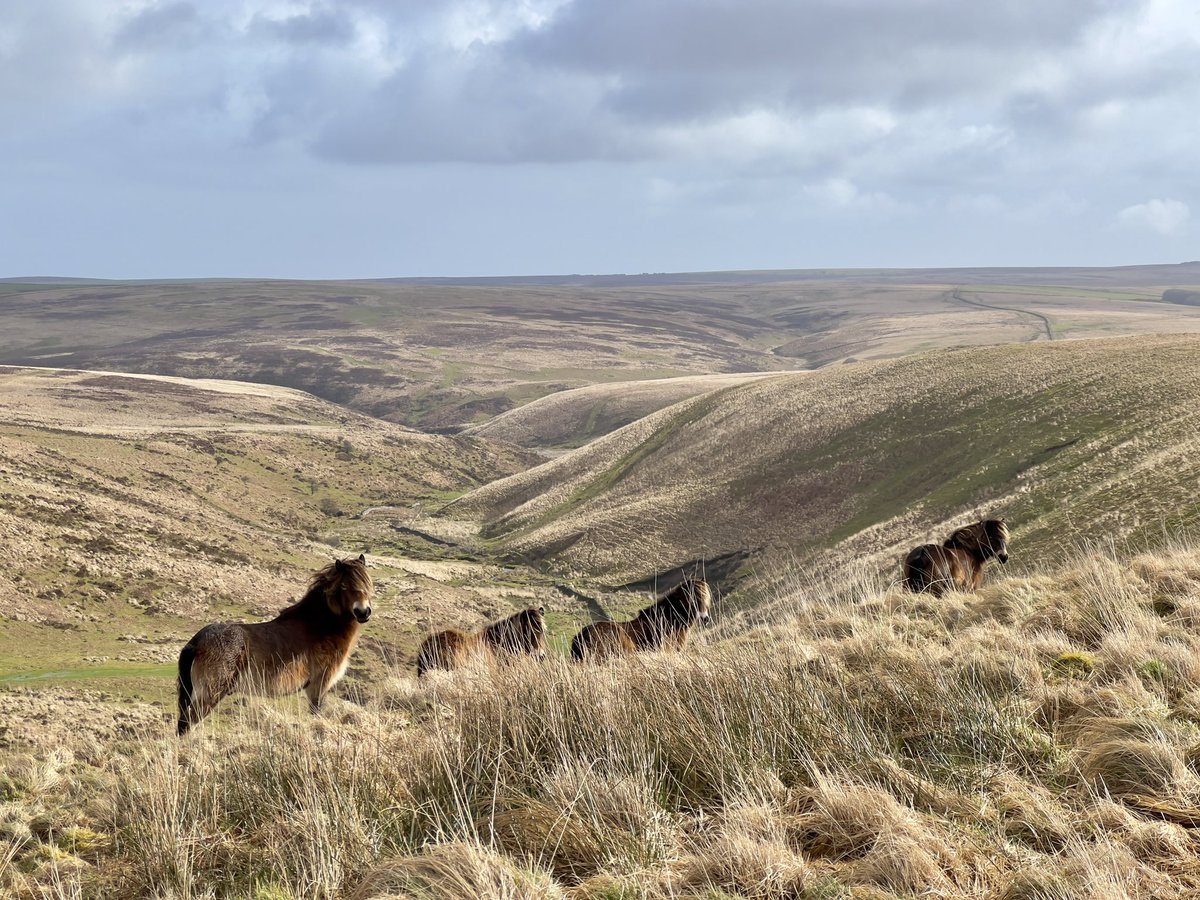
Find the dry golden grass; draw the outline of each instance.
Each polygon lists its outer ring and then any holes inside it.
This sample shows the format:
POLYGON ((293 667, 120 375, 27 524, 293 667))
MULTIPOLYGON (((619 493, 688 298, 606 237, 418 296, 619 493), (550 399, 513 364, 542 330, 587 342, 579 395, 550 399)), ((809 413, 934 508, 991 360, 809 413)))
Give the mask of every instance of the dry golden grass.
POLYGON ((336 701, 316 720, 283 703, 232 704, 183 742, 167 735, 168 723, 91 746, 58 745, 8 761, 0 778, 0 889, 16 897, 496 898, 887 898, 919 896, 989 898, 1187 898, 1200 891, 1200 774, 1200 635, 1162 599, 1182 604, 1200 597, 1200 548, 1182 542, 1154 555, 1087 554, 1042 575, 1001 579, 974 595, 951 594, 940 602, 853 579, 834 591, 796 575, 758 616, 732 617, 684 654, 651 654, 591 668, 554 661, 433 677, 424 685, 399 672, 354 703, 336 701))

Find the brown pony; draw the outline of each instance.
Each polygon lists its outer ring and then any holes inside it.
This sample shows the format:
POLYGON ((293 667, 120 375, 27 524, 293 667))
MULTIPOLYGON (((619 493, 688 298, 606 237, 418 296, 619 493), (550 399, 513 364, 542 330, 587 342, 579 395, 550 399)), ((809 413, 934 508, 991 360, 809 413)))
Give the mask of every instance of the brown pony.
POLYGON ((180 654, 178 684, 179 716, 177 730, 180 736, 206 716, 226 696, 234 692, 279 696, 305 690, 313 713, 318 710, 325 694, 343 675, 361 627, 371 616, 372 581, 367 571, 364 555, 354 560, 338 560, 313 575, 305 597, 266 623, 215 623, 205 626, 189 641, 180 654))
POLYGON ((609 657, 642 650, 669 649, 681 649, 692 626, 709 622, 712 600, 710 586, 704 580, 688 578, 652 605, 642 610, 633 620, 625 622, 594 622, 585 626, 574 638, 571 645, 571 655, 574 660, 601 660, 609 657))
POLYGON ((428 636, 420 646, 417 657, 417 674, 420 678, 432 669, 456 669, 477 658, 502 658, 524 654, 545 657, 546 629, 543 607, 526 609, 500 621, 490 624, 477 633, 466 633, 453 628, 428 636))
POLYGON ((904 581, 908 589, 915 592, 928 592, 939 598, 949 590, 974 591, 982 584, 984 562, 995 556, 1002 564, 1008 561, 1007 543, 1009 536, 1008 528, 1003 519, 989 519, 957 529, 940 547, 934 544, 922 545, 909 552, 903 562, 904 581))

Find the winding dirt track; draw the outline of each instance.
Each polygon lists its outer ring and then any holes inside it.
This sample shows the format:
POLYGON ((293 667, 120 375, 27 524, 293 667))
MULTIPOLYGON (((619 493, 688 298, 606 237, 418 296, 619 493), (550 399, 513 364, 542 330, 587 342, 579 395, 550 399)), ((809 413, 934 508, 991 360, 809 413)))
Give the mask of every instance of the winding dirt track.
POLYGON ((969 298, 963 295, 961 288, 956 288, 951 293, 951 298, 968 305, 996 310, 1012 312, 1033 317, 1040 320, 1041 326, 1044 330, 1047 340, 1054 340, 1051 321, 1048 317, 1043 314, 1029 310, 986 303, 980 300, 969 298))

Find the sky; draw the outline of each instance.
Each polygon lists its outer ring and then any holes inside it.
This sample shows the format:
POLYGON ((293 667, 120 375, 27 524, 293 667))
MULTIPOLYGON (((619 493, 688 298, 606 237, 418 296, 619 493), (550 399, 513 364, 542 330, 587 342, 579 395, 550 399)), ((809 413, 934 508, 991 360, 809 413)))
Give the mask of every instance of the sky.
POLYGON ((365 278, 394 276, 613 273, 779 268, 1071 265, 1118 265, 1200 259, 1200 4, 1186 0, 442 0, 194 0, 0 0, 0 276, 365 278))

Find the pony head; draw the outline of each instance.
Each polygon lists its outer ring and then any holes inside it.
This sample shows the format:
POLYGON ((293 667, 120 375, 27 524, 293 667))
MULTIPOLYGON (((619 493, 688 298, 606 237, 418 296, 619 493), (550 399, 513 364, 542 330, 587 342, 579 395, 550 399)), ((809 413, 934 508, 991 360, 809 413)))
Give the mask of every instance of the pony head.
POLYGON ((523 637, 526 651, 540 658, 544 658, 546 653, 545 646, 546 634, 545 611, 544 606, 528 608, 517 615, 520 626, 519 632, 523 637))
POLYGON ((346 560, 335 559, 332 565, 314 575, 314 584, 324 586, 326 601, 331 612, 338 617, 352 617, 361 624, 371 619, 373 583, 366 567, 365 555, 361 553, 358 558, 346 560))
POLYGON ((999 561, 1003 564, 1008 562, 1007 542, 1009 537, 1008 527, 1003 519, 989 519, 982 523, 986 538, 984 544, 999 561))
POLYGON ((711 619, 712 595, 710 587, 705 580, 693 578, 685 578, 676 590, 681 594, 690 614, 688 618, 693 622, 698 622, 703 625, 708 625, 711 619))
POLYGON ((959 548, 974 554, 981 562, 993 557, 1006 564, 1008 558, 1007 543, 1009 536, 1009 531, 1004 519, 989 519, 960 528, 954 532, 942 545, 948 548, 959 548))
POLYGON ((487 627, 484 631, 500 646, 510 652, 528 654, 544 659, 546 636, 545 612, 544 606, 527 608, 499 622, 487 627))

